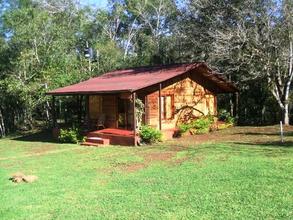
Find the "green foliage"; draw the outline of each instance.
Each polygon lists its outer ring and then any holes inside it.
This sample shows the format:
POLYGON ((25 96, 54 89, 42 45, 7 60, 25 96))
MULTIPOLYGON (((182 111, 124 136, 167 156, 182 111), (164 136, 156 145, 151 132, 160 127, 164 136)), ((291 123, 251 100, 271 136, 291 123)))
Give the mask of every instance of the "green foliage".
POLYGON ((198 119, 193 122, 192 123, 192 128, 196 129, 196 133, 199 134, 208 133, 210 129, 210 127, 212 123, 212 122, 210 118, 211 117, 202 117, 198 119))
POLYGON ((179 132, 182 134, 186 133, 187 132, 192 128, 191 124, 181 124, 177 127, 179 128, 179 132))
POLYGON ((227 110, 221 109, 223 110, 219 110, 218 117, 219 120, 227 123, 228 124, 233 125, 235 122, 235 118, 231 116, 231 115, 227 110))
POLYGON ((162 135, 161 131, 158 130, 149 126, 145 125, 141 126, 139 134, 141 139, 144 143, 151 144, 158 142, 160 142, 162 139, 162 135))
POLYGON ((58 138, 61 143, 76 143, 74 144, 78 143, 78 142, 83 140, 83 138, 80 134, 80 133, 79 129, 75 128, 70 128, 68 129, 60 129, 60 134, 58 138))
POLYGON ((142 122, 142 118, 144 113, 144 108, 145 110, 144 104, 141 99, 139 99, 137 98, 135 103, 136 113, 137 121, 137 125, 140 126, 142 122))
POLYGON ((192 133, 193 134, 200 134, 207 133, 210 131, 211 125, 212 125, 214 121, 214 117, 210 115, 206 116, 204 116, 197 119, 187 124, 182 124, 178 126, 179 128, 179 132, 182 134, 188 132, 192 133))

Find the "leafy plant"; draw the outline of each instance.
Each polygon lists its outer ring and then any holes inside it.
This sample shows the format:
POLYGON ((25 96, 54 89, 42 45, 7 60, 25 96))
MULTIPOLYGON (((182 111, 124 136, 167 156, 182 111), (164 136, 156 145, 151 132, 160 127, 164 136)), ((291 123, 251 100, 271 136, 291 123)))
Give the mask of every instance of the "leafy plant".
POLYGON ((138 128, 139 130, 142 122, 142 118, 144 113, 144 104, 141 99, 136 99, 135 102, 136 113, 137 123, 138 128))
POLYGON ((178 126, 180 134, 183 134, 189 131, 191 127, 191 124, 182 124, 178 126))
POLYGON ((58 138, 61 143, 78 143, 78 142, 83 140, 83 136, 80 135, 80 131, 76 128, 71 128, 69 129, 62 129, 60 130, 60 134, 58 138))
POLYGON ((200 134, 209 132, 210 128, 213 123, 214 119, 214 117, 210 115, 206 116, 204 116, 195 120, 190 123, 187 124, 183 124, 179 125, 179 130, 180 134, 187 133, 185 132, 189 132, 192 134, 200 134))
POLYGON ((226 119, 226 123, 231 124, 229 125, 234 125, 235 121, 235 118, 231 116, 230 116, 226 119))
POLYGON ((203 117, 201 118, 200 118, 196 120, 192 123, 192 128, 195 128, 197 134, 208 133, 210 129, 210 127, 212 123, 212 121, 210 117, 203 117))
POLYGON ((229 112, 226 110, 220 110, 218 114, 218 116, 219 120, 223 121, 231 125, 232 123, 232 126, 235 122, 235 118, 231 116, 229 112))
POLYGON ((139 134, 143 142, 150 144, 152 144, 158 142, 162 140, 162 135, 161 131, 158 130, 149 126, 145 125, 141 126, 140 132, 139 134))

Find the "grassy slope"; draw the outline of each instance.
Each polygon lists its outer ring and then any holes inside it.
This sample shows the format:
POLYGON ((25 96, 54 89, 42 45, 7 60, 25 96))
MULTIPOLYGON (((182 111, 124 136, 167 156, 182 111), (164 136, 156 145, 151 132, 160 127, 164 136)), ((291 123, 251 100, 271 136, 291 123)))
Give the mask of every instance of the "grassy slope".
MULTIPOLYGON (((246 133, 245 143, 240 143, 238 136, 236 141, 223 141, 219 143, 210 142, 192 146, 190 139, 185 147, 182 141, 174 141, 157 146, 132 148, 124 147, 90 148, 73 145, 64 145, 49 143, 22 141, 6 139, 0 141, 0 219, 7 219, 154 219, 209 219, 213 218, 226 219, 254 219, 258 218, 285 219, 293 218, 293 147, 291 143, 293 137, 287 137, 287 146, 279 146, 275 143, 254 143, 252 139, 258 140, 262 138, 273 140, 276 136, 272 133, 256 135, 249 139, 246 133), (17 171, 37 175, 39 180, 31 184, 15 184, 8 181, 10 174, 17 171)), ((232 129, 226 133, 233 131, 236 135, 237 129, 232 129)))

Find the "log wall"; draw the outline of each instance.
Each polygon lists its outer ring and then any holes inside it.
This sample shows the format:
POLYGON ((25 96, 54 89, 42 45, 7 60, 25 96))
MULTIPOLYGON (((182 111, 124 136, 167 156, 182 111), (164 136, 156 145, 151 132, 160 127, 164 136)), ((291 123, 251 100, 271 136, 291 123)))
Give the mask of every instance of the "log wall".
MULTIPOLYGON (((173 96, 172 106, 171 106, 173 113, 173 117, 169 119, 162 119, 162 129, 171 129, 175 128, 178 124, 182 123, 186 123, 200 116, 209 114, 216 115, 217 111, 216 96, 188 77, 162 89, 161 94, 163 96, 173 96)), ((159 92, 157 91, 146 96, 146 115, 145 119, 147 124, 153 127, 159 128, 159 101, 158 103, 159 92)))

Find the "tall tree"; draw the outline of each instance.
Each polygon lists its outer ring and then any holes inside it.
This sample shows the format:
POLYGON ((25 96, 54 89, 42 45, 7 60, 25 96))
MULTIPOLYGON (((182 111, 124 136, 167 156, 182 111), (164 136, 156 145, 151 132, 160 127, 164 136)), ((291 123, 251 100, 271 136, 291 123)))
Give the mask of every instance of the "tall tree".
MULTIPOLYGON (((2 17, 2 35, 6 36, 5 44, 7 48, 2 54, 8 61, 8 65, 2 71, 3 78, 1 82, 5 99, 3 100, 6 112, 1 112, 5 122, 11 125, 10 131, 15 126, 13 125, 22 123, 30 127, 32 127, 33 115, 36 111, 47 112, 49 107, 47 99, 44 94, 48 89, 67 84, 80 81, 82 79, 86 78, 86 73, 80 74, 80 63, 76 54, 77 40, 76 34, 79 28, 83 13, 74 8, 72 4, 62 10, 53 13, 49 10, 43 7, 43 2, 26 1, 14 1, 6 7, 2 17)), ((48 117, 50 115, 44 114, 48 117)))
POLYGON ((189 36, 193 34, 196 47, 198 50, 194 54, 213 64, 230 76, 245 86, 245 81, 256 80, 267 80, 262 84, 269 87, 271 92, 283 113, 283 120, 285 124, 289 124, 289 100, 292 77, 292 10, 292 1, 244 1, 229 1, 200 0, 189 2, 189 6, 184 13, 184 18, 187 22, 186 29, 190 25, 190 21, 194 21, 193 29, 195 33, 186 31, 189 36), (202 25, 206 22, 206 26, 202 25))

